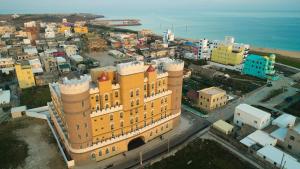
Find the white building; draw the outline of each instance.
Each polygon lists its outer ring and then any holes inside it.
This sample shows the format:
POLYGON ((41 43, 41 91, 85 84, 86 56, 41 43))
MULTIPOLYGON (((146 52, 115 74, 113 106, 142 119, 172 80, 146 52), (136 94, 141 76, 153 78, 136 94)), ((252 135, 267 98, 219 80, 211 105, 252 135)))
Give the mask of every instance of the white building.
POLYGON ((175 36, 173 32, 172 34, 172 31, 168 29, 165 33, 164 31, 163 38, 163 42, 164 44, 168 44, 170 42, 175 40, 175 36))
POLYGON ((272 121, 272 125, 277 125, 277 126, 282 128, 293 127, 295 123, 296 119, 296 117, 292 115, 287 114, 283 114, 277 118, 276 119, 272 121))
POLYGON ((256 130, 256 131, 252 133, 240 141, 243 144, 248 147, 252 147, 250 146, 257 144, 263 146, 263 147, 268 145, 275 146, 277 142, 277 140, 272 137, 267 133, 263 131, 259 130, 256 130))
POLYGON ((241 104, 235 108, 234 119, 234 123, 239 126, 243 126, 245 124, 249 125, 257 129, 262 129, 269 125, 270 124, 271 114, 256 108, 251 106, 247 104, 241 104))
POLYGON ((55 38, 55 31, 53 27, 47 26, 45 30, 45 38, 48 39, 55 38))
POLYGON ((196 60, 208 60, 210 57, 211 51, 209 45, 209 41, 206 39, 203 39, 199 40, 199 42, 197 42, 194 49, 194 53, 196 57, 196 60))
POLYGON ((31 65, 32 69, 32 71, 34 74, 39 73, 43 73, 43 70, 42 65, 39 59, 31 59, 33 60, 29 60, 29 64, 31 65))
POLYGON ((300 164, 297 160, 297 159, 282 151, 277 148, 274 147, 269 145, 270 146, 266 146, 257 151, 257 155, 279 168, 284 169, 298 169, 300 168, 300 164))
POLYGON ((0 105, 5 105, 10 104, 10 91, 8 90, 4 90, 0 89, 0 105))

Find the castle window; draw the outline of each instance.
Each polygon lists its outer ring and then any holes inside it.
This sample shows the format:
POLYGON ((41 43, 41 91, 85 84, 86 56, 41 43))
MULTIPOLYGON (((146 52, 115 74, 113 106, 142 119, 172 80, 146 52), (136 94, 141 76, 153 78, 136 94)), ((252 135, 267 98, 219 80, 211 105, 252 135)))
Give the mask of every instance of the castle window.
POLYGON ((139 89, 136 89, 136 96, 139 96, 139 89))
POLYGON ((134 105, 134 101, 131 101, 131 107, 135 106, 134 105))
POLYGON ((110 115, 110 120, 113 121, 113 114, 110 115))
POLYGON ((98 155, 101 156, 102 156, 102 150, 100 148, 99 151, 98 155))
POLYGON ((96 102, 100 101, 99 100, 99 95, 96 95, 96 102))
POLYGON ((136 105, 139 105, 139 100, 137 98, 136 103, 136 105))
POLYGON ((133 91, 131 89, 130 93, 130 97, 133 97, 133 91))
POLYGON ((93 159, 95 158, 95 154, 93 152, 91 156, 92 156, 92 160, 93 159))
POLYGON ((108 96, 109 95, 105 94, 105 101, 108 101, 108 96))
POLYGON ((120 126, 123 127, 124 123, 123 125, 123 121, 121 121, 120 126))
POLYGON ((123 112, 120 112, 120 118, 123 118, 123 112))
POLYGON ((116 90, 115 95, 115 97, 118 97, 118 92, 116 90))
POLYGON ((115 125, 111 124, 111 130, 114 130, 114 126, 115 125))
POLYGON ((109 154, 109 149, 107 147, 106 152, 106 154, 109 154))
POLYGON ((115 146, 113 146, 112 149, 113 153, 115 150, 115 146))

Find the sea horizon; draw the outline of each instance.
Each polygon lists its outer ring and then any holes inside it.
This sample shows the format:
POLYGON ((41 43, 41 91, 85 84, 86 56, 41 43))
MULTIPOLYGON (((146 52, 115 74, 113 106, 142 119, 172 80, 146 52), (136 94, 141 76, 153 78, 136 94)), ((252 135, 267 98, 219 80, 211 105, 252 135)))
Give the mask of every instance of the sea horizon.
MULTIPOLYGON (((129 11, 99 11, 95 10, 74 12, 66 10, 66 11, 53 12, 49 11, 31 11, 30 13, 26 11, 20 12, 19 10, 18 14, 43 14, 84 13, 88 13, 98 15, 103 15, 107 19, 141 19, 141 26, 122 27, 125 28, 134 30, 149 29, 155 33, 161 35, 165 30, 170 29, 174 32, 176 37, 191 39, 199 39, 206 38, 210 40, 222 40, 226 36, 234 36, 237 43, 245 43, 255 47, 267 48, 294 51, 300 51, 300 10, 246 10, 242 11, 238 10, 234 11, 230 11, 192 10, 187 12, 177 11, 169 11, 161 10, 141 12, 139 10, 129 11)), ((7 11, 7 14, 12 14, 17 12, 11 12, 7 11)), ((0 14, 4 14, 3 10, 0 14)))

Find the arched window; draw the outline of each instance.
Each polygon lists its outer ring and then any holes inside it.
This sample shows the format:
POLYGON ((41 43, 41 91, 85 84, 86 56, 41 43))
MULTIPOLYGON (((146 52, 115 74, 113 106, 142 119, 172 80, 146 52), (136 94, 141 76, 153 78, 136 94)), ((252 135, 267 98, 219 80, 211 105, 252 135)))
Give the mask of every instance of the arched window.
POLYGON ((100 148, 98 155, 101 156, 102 156, 102 150, 100 148))
POLYGON ((99 100, 99 95, 96 95, 96 102, 100 101, 99 100))
POLYGON ((93 160, 95 157, 95 153, 91 153, 93 154, 91 156, 93 160))
POLYGON ((105 101, 108 101, 108 96, 109 95, 105 94, 105 101))
POLYGON ((139 105, 139 99, 136 100, 136 105, 139 105))
POLYGON ((139 96, 139 89, 136 89, 136 96, 139 96))
POLYGON ((113 121, 113 114, 110 115, 110 120, 113 121))
POLYGON ((109 149, 107 147, 106 152, 106 154, 109 154, 109 149))
POLYGON ((134 105, 134 101, 131 101, 131 107, 135 106, 134 105))

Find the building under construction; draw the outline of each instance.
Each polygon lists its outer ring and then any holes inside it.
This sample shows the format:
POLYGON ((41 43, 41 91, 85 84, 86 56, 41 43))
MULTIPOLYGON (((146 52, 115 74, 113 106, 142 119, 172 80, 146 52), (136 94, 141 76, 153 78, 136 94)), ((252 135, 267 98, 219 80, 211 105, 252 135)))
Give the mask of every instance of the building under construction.
POLYGON ((93 33, 89 33, 87 34, 86 34, 84 38, 85 40, 86 50, 89 52, 94 52, 105 51, 107 48, 107 41, 98 35, 99 34, 93 33))

